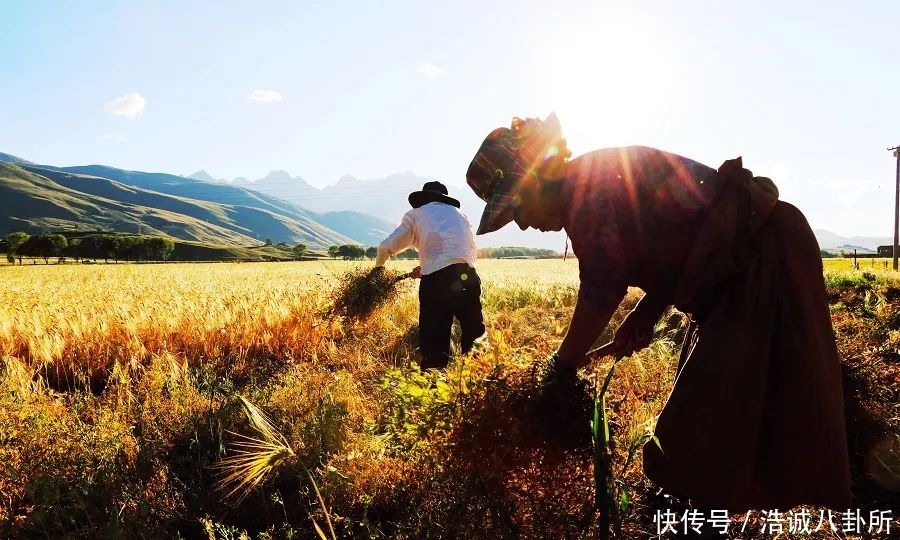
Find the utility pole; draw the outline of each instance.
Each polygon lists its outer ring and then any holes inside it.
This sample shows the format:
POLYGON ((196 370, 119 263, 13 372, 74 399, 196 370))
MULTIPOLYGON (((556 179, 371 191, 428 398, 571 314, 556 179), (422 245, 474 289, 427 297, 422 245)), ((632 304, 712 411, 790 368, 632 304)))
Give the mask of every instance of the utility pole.
POLYGON ((893 270, 898 271, 898 256, 900 256, 900 145, 887 149, 892 152, 896 159, 896 171, 895 212, 894 237, 892 253, 893 257, 893 270))

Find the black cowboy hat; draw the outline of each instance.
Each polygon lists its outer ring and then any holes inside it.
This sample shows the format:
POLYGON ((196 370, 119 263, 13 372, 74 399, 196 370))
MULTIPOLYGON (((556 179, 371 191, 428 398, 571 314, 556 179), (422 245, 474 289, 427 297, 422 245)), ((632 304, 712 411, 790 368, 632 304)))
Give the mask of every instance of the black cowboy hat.
POLYGON ((460 208, 460 202, 457 200, 448 196, 448 190, 441 182, 435 181, 431 181, 424 184, 422 190, 410 193, 408 200, 410 204, 413 208, 418 208, 431 202, 440 202, 460 208))

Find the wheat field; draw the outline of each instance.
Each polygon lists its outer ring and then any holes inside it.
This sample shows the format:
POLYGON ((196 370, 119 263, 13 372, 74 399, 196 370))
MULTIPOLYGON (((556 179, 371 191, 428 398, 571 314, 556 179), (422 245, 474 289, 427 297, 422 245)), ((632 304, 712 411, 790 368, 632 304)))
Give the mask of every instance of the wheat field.
MULTIPOLYGON (((577 293, 578 273, 576 260, 479 261, 489 346, 453 361, 444 374, 416 370, 416 284, 402 281, 397 294, 368 318, 337 317, 329 308, 346 273, 364 263, 337 261, 241 264, 95 265, 6 266, 0 269, 0 358, 0 536, 19 538, 318 538, 317 525, 331 523, 338 538, 593 538, 597 535, 591 450, 552 447, 535 440, 523 404, 538 366, 552 353, 564 335, 577 293), (269 453, 242 470, 233 468, 243 449, 258 449, 260 439, 269 453)), ((651 428, 672 386, 683 317, 672 311, 660 321, 653 346, 619 363, 607 397, 614 442, 615 486, 629 497, 619 514, 619 537, 640 538, 654 530, 653 513, 668 504, 641 475, 640 459, 628 456, 651 428)), ((865 393, 889 385, 900 344, 893 273, 861 270, 825 270, 839 347, 857 376, 852 391, 865 393)), ((860 507, 897 505, 896 495, 870 480, 869 462, 859 461, 860 507)), ((897 395, 888 393, 863 406, 896 430, 897 395)), ((608 372, 608 358, 583 371, 590 387, 608 372)), ((634 289, 614 318, 613 327, 641 294, 634 289)), ((389 267, 409 271, 413 262, 391 262, 389 267)))

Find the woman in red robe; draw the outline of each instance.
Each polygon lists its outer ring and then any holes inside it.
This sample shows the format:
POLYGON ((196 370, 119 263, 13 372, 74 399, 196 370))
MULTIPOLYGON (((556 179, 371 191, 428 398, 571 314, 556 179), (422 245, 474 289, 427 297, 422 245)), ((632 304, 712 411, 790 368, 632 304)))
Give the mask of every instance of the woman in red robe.
POLYGON ((640 146, 597 150, 571 159, 554 115, 543 121, 514 119, 512 127, 494 129, 485 140, 467 171, 467 184, 487 203, 477 234, 492 232, 514 220, 521 229, 566 230, 579 261, 580 283, 578 298, 567 334, 551 362, 552 380, 574 380, 576 370, 588 362, 584 355, 606 327, 629 286, 640 287, 646 294, 615 332, 614 349, 622 357, 649 344, 653 326, 670 304, 691 317, 691 325, 684 343, 675 384, 654 430, 662 446, 644 446, 644 468, 648 477, 670 493, 704 507, 740 512, 750 509, 785 510, 804 503, 845 510, 850 502, 849 469, 839 362, 826 299, 819 248, 804 215, 792 205, 779 200, 775 184, 744 169, 740 158, 727 161, 717 170, 675 154, 640 146))

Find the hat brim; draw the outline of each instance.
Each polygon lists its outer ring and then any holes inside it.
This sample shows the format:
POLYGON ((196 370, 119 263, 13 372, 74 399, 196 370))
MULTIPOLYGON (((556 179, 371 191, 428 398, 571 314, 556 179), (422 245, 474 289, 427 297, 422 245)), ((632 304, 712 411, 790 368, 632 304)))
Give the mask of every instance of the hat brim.
POLYGON ((478 229, 476 233, 478 235, 486 234, 500 229, 506 225, 514 219, 512 199, 513 197, 505 193, 495 193, 487 203, 481 217, 478 229))
POLYGON ((433 202, 441 202, 455 207, 460 209, 460 202, 452 197, 431 191, 417 191, 411 193, 408 197, 409 204, 414 208, 418 208, 426 204, 433 202))

